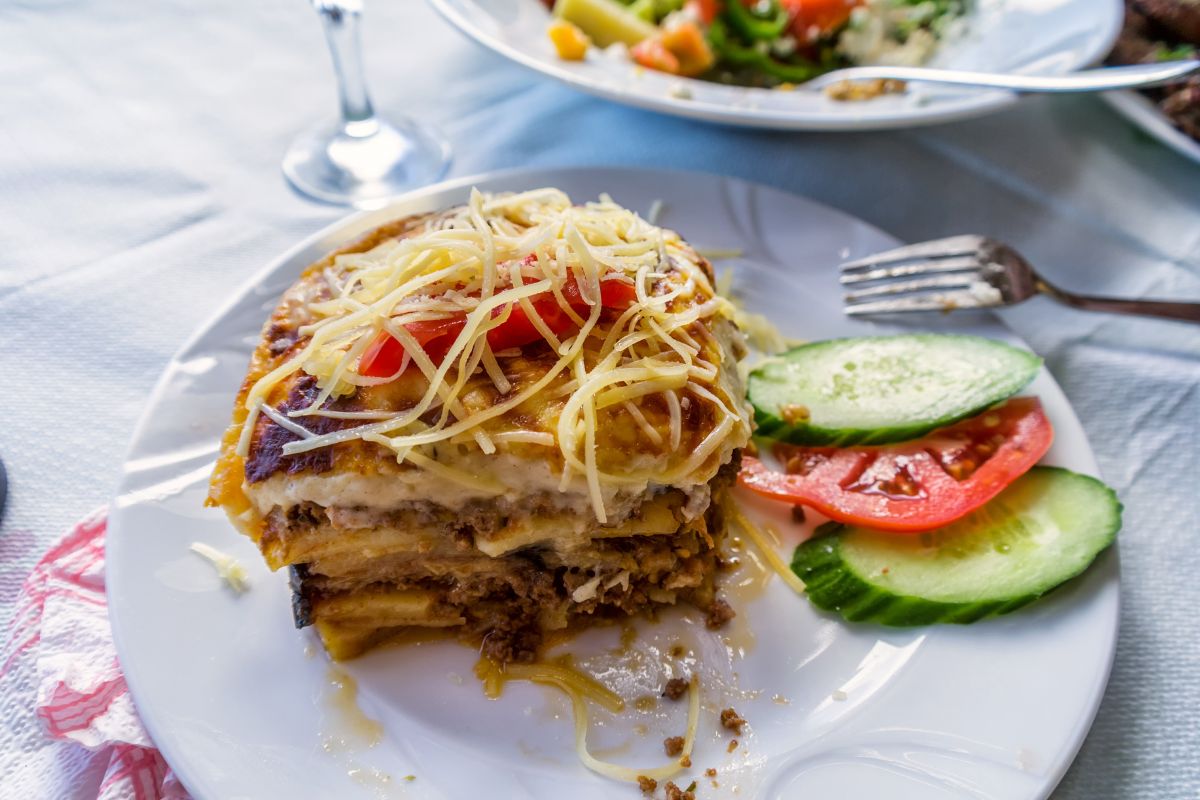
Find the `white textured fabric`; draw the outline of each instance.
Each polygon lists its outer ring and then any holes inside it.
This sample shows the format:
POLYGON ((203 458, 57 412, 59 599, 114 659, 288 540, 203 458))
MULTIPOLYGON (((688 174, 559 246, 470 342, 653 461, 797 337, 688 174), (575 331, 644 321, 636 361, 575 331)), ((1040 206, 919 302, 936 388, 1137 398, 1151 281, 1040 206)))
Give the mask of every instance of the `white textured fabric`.
MULTIPOLYGON (((108 497, 140 407, 169 356, 263 262, 343 212, 293 196, 279 175, 278 162, 292 135, 334 107, 332 75, 316 18, 303 0, 87 3, 64 0, 11 0, 0 5, 0 424, 0 453, 10 473, 10 504, 0 525, 0 626, 7 625, 21 581, 58 533, 108 497)), ((579 95, 503 61, 460 37, 418 0, 379 1, 367 8, 365 44, 376 104, 384 111, 416 113, 442 126, 456 147, 455 176, 523 165, 636 164, 717 171, 776 185, 844 209, 908 241, 973 231, 1006 238, 1067 289, 1200 299, 1200 168, 1143 137, 1094 98, 1035 99, 993 117, 906 133, 806 134, 742 131, 658 116, 579 95)), ((1121 635, 1112 682, 1093 731, 1056 796, 1063 798, 1194 798, 1200 794, 1200 679, 1194 665, 1200 662, 1200 502, 1193 484, 1200 471, 1200 327, 1076 312, 1038 299, 1004 316, 1040 353, 1081 414, 1107 478, 1128 508, 1121 543, 1123 602, 1121 635)), ((0 798, 94 798, 101 777, 69 746, 46 743, 31 711, 0 684, 0 711, 19 735, 0 742, 0 798)))

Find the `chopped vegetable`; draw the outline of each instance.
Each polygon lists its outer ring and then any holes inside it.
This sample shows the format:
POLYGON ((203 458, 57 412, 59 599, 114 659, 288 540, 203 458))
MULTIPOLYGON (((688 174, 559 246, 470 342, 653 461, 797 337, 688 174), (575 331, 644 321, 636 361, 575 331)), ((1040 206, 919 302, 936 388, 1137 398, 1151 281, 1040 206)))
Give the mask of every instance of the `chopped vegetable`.
POLYGON ((618 0, 628 7, 631 12, 650 23, 657 24, 673 12, 678 11, 684 7, 684 0, 618 0))
POLYGON ((732 29, 736 31, 743 37, 751 41, 770 41, 779 37, 788 26, 789 19, 788 12, 775 0, 756 0, 751 6, 740 0, 730 0, 725 11, 725 18, 732 29))
POLYGON ((792 33, 799 41, 806 42, 832 34, 846 24, 855 8, 863 4, 863 0, 778 0, 792 19, 789 26, 792 33))
POLYGON ((710 27, 708 36, 714 52, 718 60, 732 66, 750 68, 775 79, 795 83, 801 83, 812 79, 824 71, 818 64, 797 58, 789 62, 775 59, 761 49, 752 46, 740 44, 730 36, 723 18, 717 18, 710 27))
POLYGON ((636 0, 627 7, 632 13, 651 24, 655 24, 657 21, 656 7, 655 0, 636 0))
POLYGON ((657 71, 676 75, 680 74, 681 66, 678 57, 668 50, 661 37, 655 36, 640 42, 630 49, 630 55, 637 64, 657 71))
POLYGON ((1019 398, 909 443, 879 447, 826 448, 777 444, 774 453, 787 472, 772 471, 759 459, 744 455, 739 480, 742 486, 771 499, 807 505, 837 521, 897 532, 926 531, 952 522, 980 508, 1028 470, 1047 452, 1054 433, 1036 398, 1019 398))
POLYGON ((716 0, 687 0, 685 8, 690 16, 705 25, 711 24, 721 10, 721 4, 716 0))
POLYGON ((655 35, 658 31, 654 25, 642 19, 614 0, 556 0, 553 11, 555 16, 574 24, 599 47, 606 47, 615 43, 622 43, 632 47, 641 41, 655 35))
POLYGON ((549 25, 547 33, 560 59, 574 61, 583 60, 590 45, 590 41, 580 28, 567 20, 556 20, 549 25))
POLYGON ((707 71, 714 63, 714 55, 698 25, 693 22, 684 20, 666 28, 661 35, 663 45, 677 58, 679 65, 679 74, 686 76, 698 76, 707 71))

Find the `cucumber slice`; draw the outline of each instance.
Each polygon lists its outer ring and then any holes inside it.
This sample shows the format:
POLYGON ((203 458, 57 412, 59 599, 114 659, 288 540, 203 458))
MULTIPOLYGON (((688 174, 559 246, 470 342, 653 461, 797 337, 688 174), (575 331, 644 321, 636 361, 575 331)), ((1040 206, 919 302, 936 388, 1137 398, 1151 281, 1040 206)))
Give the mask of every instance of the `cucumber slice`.
POLYGON ((932 430, 976 414, 1022 389, 1036 374, 1042 361, 1031 353, 994 340, 967 335, 915 334, 828 340, 793 348, 750 373, 747 393, 756 413, 757 435, 804 445, 882 444, 916 438, 932 430))
POLYGON ((981 509, 953 524, 928 533, 903 535, 829 523, 795 550, 791 568, 805 582, 808 598, 819 608, 840 613, 846 619, 895 626, 923 625, 940 622, 965 623, 1009 612, 1032 601, 1085 570, 1099 553, 1112 543, 1121 525, 1121 505, 1113 491, 1099 480, 1060 468, 1035 467, 981 509))

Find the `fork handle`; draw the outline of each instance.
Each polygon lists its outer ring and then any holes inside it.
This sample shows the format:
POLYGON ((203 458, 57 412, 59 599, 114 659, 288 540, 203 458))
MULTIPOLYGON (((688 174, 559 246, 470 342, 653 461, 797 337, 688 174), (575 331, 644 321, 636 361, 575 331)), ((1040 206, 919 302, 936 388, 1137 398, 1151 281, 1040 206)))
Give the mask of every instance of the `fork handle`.
POLYGON ((1092 92, 1150 87, 1180 82, 1200 71, 1200 59, 1193 59, 1098 68, 1060 75, 1029 75, 1006 73, 993 73, 923 67, 877 66, 850 67, 827 73, 804 84, 805 89, 822 89, 831 84, 846 80, 888 79, 982 88, 1004 89, 1025 93, 1061 93, 1092 92))
POLYGON ((1114 313, 1150 316, 1196 323, 1200 323, 1200 303, 1146 300, 1130 300, 1085 296, 1064 291, 1039 280, 1038 289, 1066 304, 1076 308, 1114 313))

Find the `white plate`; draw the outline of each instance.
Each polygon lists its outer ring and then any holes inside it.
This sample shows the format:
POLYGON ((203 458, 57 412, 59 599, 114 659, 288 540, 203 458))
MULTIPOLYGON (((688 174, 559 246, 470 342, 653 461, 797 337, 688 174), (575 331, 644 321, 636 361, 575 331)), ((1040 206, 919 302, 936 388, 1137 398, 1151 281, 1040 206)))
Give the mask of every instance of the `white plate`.
MULTIPOLYGON (((719 265, 733 267, 736 291, 793 337, 819 338, 885 329, 841 315, 833 264, 895 243, 862 222, 803 198, 732 179, 701 174, 618 169, 522 171, 449 183, 416 193, 387 210, 358 214, 311 237, 267 267, 182 349, 157 386, 133 441, 120 491, 110 510, 108 585, 113 628, 125 673, 146 727, 187 786, 201 800, 331 797, 603 798, 638 793, 589 773, 576 760, 567 705, 554 691, 527 685, 511 685, 499 701, 487 701, 472 674, 474 652, 446 641, 375 652, 344 667, 358 680, 360 708, 383 725, 384 739, 373 749, 355 744, 354 727, 333 702, 326 661, 310 632, 292 629, 285 575, 268 573, 251 543, 234 532, 221 513, 202 507, 210 465, 262 321, 302 267, 388 218, 464 202, 470 184, 497 191, 556 185, 579 201, 605 192, 636 210, 664 201, 662 220, 703 248, 740 248, 745 257, 719 265), (252 589, 238 598, 222 587, 210 567, 187 549, 196 540, 234 554, 249 570, 252 589), (372 768, 393 777, 394 796, 347 774, 372 768), (322 749, 329 736, 350 738, 349 748, 322 749)), ((645 671, 630 673, 605 654, 619 635, 615 628, 592 632, 568 647, 627 694, 655 693, 665 679, 652 652, 680 638, 697 652, 706 705, 694 763, 706 797, 841 797, 1043 797, 1056 784, 1080 745, 1104 691, 1115 642, 1118 604, 1117 558, 1110 551, 1080 580, 1019 613, 970 626, 896 630, 850 625, 818 613, 776 579, 756 598, 735 595, 734 655, 719 636, 676 612, 657 625, 641 624, 635 651, 649 657, 645 671), (733 704, 753 726, 731 755, 715 722, 714 711, 733 704), (699 774, 710 766, 719 770, 717 790, 699 774)), ((671 707, 606 717, 592 730, 596 748, 616 748, 611 758, 642 767, 663 763, 661 740, 683 728, 683 708, 671 707)), ((1058 387, 1044 371, 1033 385, 1058 431, 1048 461, 1093 474, 1097 470, 1080 425, 1058 387)), ((991 316, 962 314, 911 320, 917 326, 971 331, 1013 340, 991 316)), ((787 522, 789 540, 800 533, 787 522)))
MULTIPOLYGON (((1017 98, 1011 92, 940 87, 915 87, 907 94, 854 103, 832 101, 819 92, 770 90, 726 86, 638 69, 626 60, 610 58, 593 49, 584 62, 567 62, 557 58, 545 33, 549 14, 539 0, 429 0, 445 18, 469 36, 507 58, 591 94, 626 104, 682 116, 752 127, 818 130, 859 130, 909 127, 977 116, 1011 105, 1017 98), (681 87, 690 97, 679 97, 681 87)), ((1061 75, 1097 62, 1109 51, 1119 31, 1124 12, 1121 0, 977 0, 967 35, 940 48, 929 65, 982 71, 1061 75)))
POLYGON ((1106 102, 1141 129, 1172 149, 1195 162, 1200 163, 1200 143, 1174 126, 1166 115, 1159 109, 1154 101, 1139 93, 1131 91, 1105 93, 1101 95, 1106 102))

